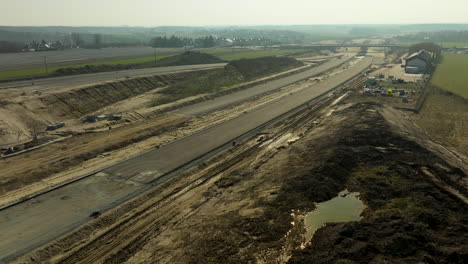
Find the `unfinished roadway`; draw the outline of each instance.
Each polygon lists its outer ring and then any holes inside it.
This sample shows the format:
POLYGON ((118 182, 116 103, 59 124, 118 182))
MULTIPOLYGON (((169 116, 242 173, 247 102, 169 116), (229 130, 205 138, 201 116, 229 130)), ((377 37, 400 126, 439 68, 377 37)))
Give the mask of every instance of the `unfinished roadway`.
POLYGON ((93 212, 103 212, 157 184, 172 171, 234 140, 240 136, 288 112, 333 89, 356 76, 371 65, 372 58, 363 58, 348 69, 331 77, 320 83, 314 83, 295 93, 280 98, 223 123, 216 125, 157 149, 152 150, 103 170, 88 177, 24 202, 0 211, 0 262, 22 254, 88 221, 93 212))
POLYGON ((186 115, 199 116, 223 108, 227 106, 236 104, 257 96, 276 90, 299 81, 320 75, 349 61, 353 57, 343 57, 338 59, 332 60, 321 65, 300 73, 262 84, 224 96, 218 97, 211 100, 183 108, 175 111, 177 113, 186 115))

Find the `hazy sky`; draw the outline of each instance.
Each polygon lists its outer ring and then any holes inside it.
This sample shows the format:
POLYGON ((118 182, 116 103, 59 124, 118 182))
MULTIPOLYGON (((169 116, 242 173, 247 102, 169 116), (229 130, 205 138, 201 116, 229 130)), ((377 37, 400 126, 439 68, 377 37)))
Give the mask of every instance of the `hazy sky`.
POLYGON ((124 25, 139 26, 184 25, 190 26, 209 25, 255 25, 310 24, 390 24, 417 23, 468 23, 468 0, 292 0, 118 0, 0 0, 0 25, 53 25, 76 26, 119 26, 124 25))

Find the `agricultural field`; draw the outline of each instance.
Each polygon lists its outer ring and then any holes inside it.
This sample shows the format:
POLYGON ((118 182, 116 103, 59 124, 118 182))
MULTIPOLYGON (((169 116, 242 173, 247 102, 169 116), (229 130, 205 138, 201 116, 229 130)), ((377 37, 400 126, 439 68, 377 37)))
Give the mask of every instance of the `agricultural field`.
POLYGON ((432 80, 432 84, 439 87, 464 97, 464 98, 468 99, 468 55, 456 54, 445 54, 442 63, 438 65, 435 73, 432 80))

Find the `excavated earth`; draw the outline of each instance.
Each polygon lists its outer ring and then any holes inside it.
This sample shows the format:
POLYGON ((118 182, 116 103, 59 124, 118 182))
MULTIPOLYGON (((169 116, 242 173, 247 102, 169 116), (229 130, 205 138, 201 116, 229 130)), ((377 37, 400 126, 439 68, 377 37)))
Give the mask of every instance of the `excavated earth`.
POLYGON ((18 260, 18 263, 58 262, 65 263, 171 263, 468 263, 468 252, 467 157, 434 141, 401 111, 376 103, 348 103, 344 102, 335 106, 331 115, 329 109, 319 117, 309 119, 302 129, 287 131, 302 138, 290 144, 277 145, 252 140, 241 145, 226 155, 237 156, 236 162, 221 166, 219 159, 211 162, 222 168, 217 171, 206 165, 199 166, 199 171, 186 174, 184 178, 126 204, 103 215, 82 229, 75 230, 73 234, 18 260), (366 206, 360 222, 330 223, 316 232, 310 243, 305 243, 302 220, 305 213, 314 209, 316 203, 329 200, 345 189, 360 193, 360 198, 366 206), (107 227, 121 218, 130 219, 113 230, 107 227), (196 183, 190 187, 181 184, 190 180, 196 183), (146 202, 146 212, 139 211, 146 202), (104 234, 97 239, 91 238, 97 234, 104 234), (172 188, 177 191, 168 192, 172 188))

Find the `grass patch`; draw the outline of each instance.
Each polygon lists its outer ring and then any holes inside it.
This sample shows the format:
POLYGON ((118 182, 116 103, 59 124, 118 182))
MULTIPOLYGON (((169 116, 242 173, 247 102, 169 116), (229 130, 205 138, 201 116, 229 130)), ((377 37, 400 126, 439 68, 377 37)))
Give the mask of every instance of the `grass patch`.
MULTIPOLYGON (((0 72, 0 79, 5 79, 17 77, 32 77, 50 74, 54 72, 59 69, 77 68, 84 67, 88 65, 92 66, 103 65, 119 65, 136 64, 149 62, 155 60, 155 56, 145 57, 129 59, 121 60, 107 61, 91 63, 83 64, 78 64, 66 66, 48 67, 48 74, 44 67, 32 69, 12 71, 0 72)), ((165 55, 161 56, 157 56, 156 60, 159 60, 170 57, 175 55, 165 55)))
POLYGON ((243 59, 250 59, 263 57, 283 55, 290 54, 301 53, 307 51, 306 49, 301 49, 267 50, 239 50, 225 49, 220 50, 204 51, 202 52, 206 53, 213 54, 218 54, 221 59, 228 61, 243 59))
POLYGON ((460 54, 445 54, 443 60, 441 64, 437 66, 436 71, 432 79, 432 84, 439 87, 459 95, 467 99, 468 99, 468 55, 460 54))
MULTIPOLYGON (((89 65, 108 65, 127 64, 135 64, 148 62, 153 61, 155 60, 155 56, 151 56, 149 57, 135 58, 131 59, 119 60, 115 61, 103 62, 88 64, 89 65)), ((175 55, 163 55, 161 56, 156 56, 156 60, 161 60, 162 59, 170 57, 175 55)))
POLYGON ((207 50, 201 51, 202 53, 213 54, 231 53, 238 52, 244 52, 249 50, 247 49, 240 49, 242 50, 236 49, 216 49, 214 50, 207 50))
POLYGON ((188 65, 209 64, 214 63, 220 63, 225 62, 214 55, 204 53, 187 51, 182 54, 178 55, 168 56, 162 56, 158 59, 156 61, 153 59, 149 61, 142 60, 138 61, 132 60, 125 62, 136 62, 138 63, 122 64, 110 64, 88 65, 84 67, 74 68, 63 68, 56 70, 53 74, 59 76, 81 74, 102 72, 117 71, 133 69, 139 69, 161 67, 175 66, 188 65))
POLYGON ((370 169, 355 171, 352 174, 352 179, 358 181, 370 181, 383 183, 390 186, 398 186, 401 182, 400 177, 390 172, 386 167, 380 166, 370 169))
POLYGON ((385 205, 378 209, 373 212, 373 217, 385 217, 394 216, 405 217, 411 214, 416 210, 421 211, 431 211, 423 205, 422 202, 416 200, 416 199, 409 197, 405 197, 403 198, 397 198, 389 200, 385 205))
POLYGON ((209 93, 213 93, 221 91, 224 87, 233 86, 239 83, 244 79, 242 75, 233 68, 232 67, 228 67, 224 69, 213 70, 201 76, 194 80, 189 80, 176 84, 170 86, 161 92, 165 95, 165 96, 157 100, 153 105, 159 105, 168 103, 172 102, 195 95, 209 93))

